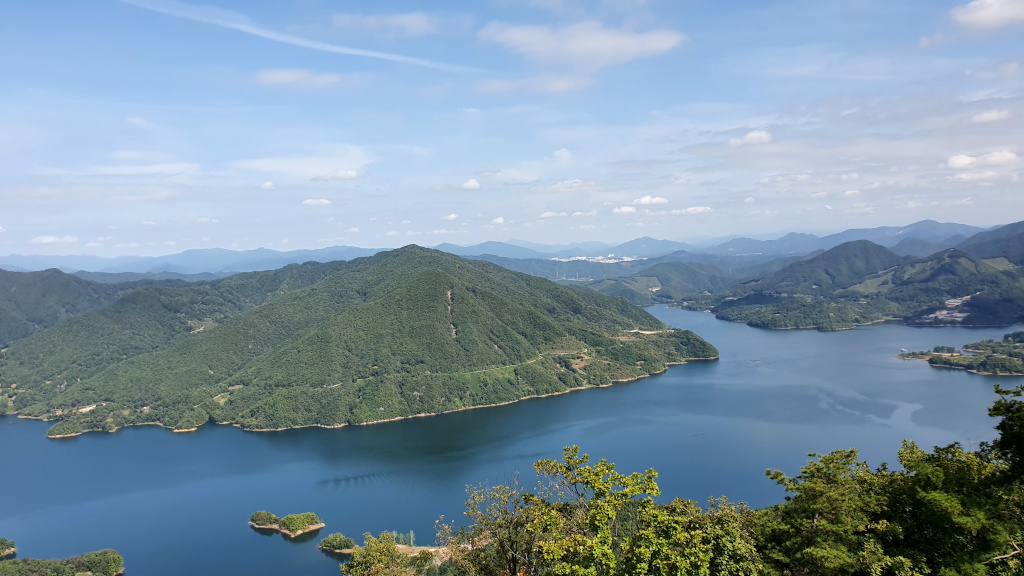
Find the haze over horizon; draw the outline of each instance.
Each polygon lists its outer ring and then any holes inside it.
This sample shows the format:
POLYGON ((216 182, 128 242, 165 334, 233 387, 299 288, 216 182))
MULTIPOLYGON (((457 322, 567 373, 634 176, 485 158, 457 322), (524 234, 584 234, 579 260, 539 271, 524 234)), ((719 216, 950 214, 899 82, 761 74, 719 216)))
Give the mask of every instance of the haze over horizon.
POLYGON ((726 10, 712 3, 645 0, 496 0, 469 8, 459 3, 378 2, 371 7, 314 0, 255 4, 239 1, 107 0, 94 3, 17 3, 0 11, 0 254, 161 255, 196 248, 291 250, 339 245, 382 247, 517 240, 551 244, 596 240, 613 244, 643 236, 676 240, 731 236, 774 237, 791 231, 824 235, 848 229, 904 225, 926 219, 987 227, 1024 219, 1021 136, 1024 132, 1024 0, 861 2, 849 6, 806 1, 738 2, 726 10))

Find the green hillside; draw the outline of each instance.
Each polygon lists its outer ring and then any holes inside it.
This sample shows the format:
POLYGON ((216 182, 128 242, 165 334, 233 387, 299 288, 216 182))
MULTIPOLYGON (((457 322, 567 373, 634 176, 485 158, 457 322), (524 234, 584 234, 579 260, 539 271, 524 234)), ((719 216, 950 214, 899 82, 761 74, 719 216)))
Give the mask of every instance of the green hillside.
POLYGON ((669 331, 654 317, 622 300, 578 291, 490 264, 412 246, 337 265, 338 271, 318 279, 315 271, 252 273, 173 290, 139 290, 108 305, 14 344, 0 358, 0 386, 14 397, 13 407, 24 415, 56 420, 50 435, 112 429, 129 424, 158 423, 178 429, 191 429, 212 419, 252 429, 275 429, 295 426, 352 424, 508 401, 650 374, 684 358, 717 358, 716 349, 689 331, 669 331))
POLYGON ((23 338, 50 327, 65 319, 80 314, 114 300, 117 296, 135 287, 127 284, 99 284, 53 269, 36 272, 12 272, 0 269, 0 348, 11 342, 23 338))
POLYGON ((637 305, 651 305, 659 303, 673 302, 706 292, 714 292, 733 285, 738 280, 735 275, 708 264, 676 262, 668 262, 655 265, 628 277, 609 279, 596 282, 587 286, 587 289, 607 295, 623 297, 637 305))
POLYGON ((742 284, 732 290, 733 294, 754 293, 796 294, 813 295, 829 295, 837 290, 849 287, 858 283, 866 276, 900 264, 904 259, 881 246, 865 240, 859 240, 840 245, 812 258, 794 263, 781 270, 742 284))

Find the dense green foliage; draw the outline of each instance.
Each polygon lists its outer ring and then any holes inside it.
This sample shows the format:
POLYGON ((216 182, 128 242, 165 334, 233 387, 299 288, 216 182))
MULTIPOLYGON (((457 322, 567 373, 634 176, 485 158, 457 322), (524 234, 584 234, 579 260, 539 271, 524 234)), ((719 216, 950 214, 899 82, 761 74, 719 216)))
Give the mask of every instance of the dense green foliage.
POLYGON ((265 511, 257 511, 251 515, 250 522, 258 526, 268 526, 277 525, 280 519, 275 514, 265 511))
POLYGON ((343 550, 355 548, 355 543, 353 539, 346 536, 340 533, 332 533, 320 541, 319 547, 328 550, 343 550))
POLYGON ((803 295, 785 296, 753 294, 734 300, 728 300, 712 308, 718 319, 745 323, 755 327, 776 329, 799 328, 816 328, 820 330, 831 330, 851 328, 856 325, 880 321, 898 314, 898 306, 881 297, 859 299, 855 301, 803 295))
POLYGON ((510 485, 470 487, 466 513, 471 525, 460 528, 440 520, 438 538, 447 549, 453 573, 465 575, 666 575, 670 574, 795 576, 800 575, 1007 575, 1024 573, 1024 551, 1019 547, 1024 533, 1024 411, 1021 388, 999 391, 1002 395, 989 413, 1000 418, 998 440, 971 452, 956 444, 927 451, 906 440, 899 452, 900 469, 870 468, 852 448, 814 455, 794 478, 777 470, 765 472, 790 494, 782 504, 757 510, 715 498, 704 511, 694 502, 677 499, 665 505, 654 502, 659 493, 654 469, 626 475, 604 460, 593 463, 575 447, 567 447, 562 461, 542 460, 534 465, 542 481, 534 491, 525 490, 514 477, 510 485))
POLYGON ((4 553, 4 552, 9 550, 16 549, 16 543, 13 541, 6 538, 0 538, 0 554, 4 553))
POLYGON ((113 576, 124 572, 124 561, 121 555, 113 550, 101 550, 62 560, 17 559, 0 561, 0 576, 74 576, 85 573, 90 573, 94 576, 113 576))
POLYGON ((670 303, 686 299, 696 294, 719 291, 736 283, 737 277, 712 265, 680 262, 669 262, 655 265, 628 277, 604 280, 587 285, 586 288, 606 295, 623 297, 635 304, 643 306, 661 303, 670 303))
POLYGON ((413 246, 346 263, 296 265, 272 272, 246 274, 178 288, 146 288, 14 344, 0 358, 0 386, 18 385, 13 407, 24 415, 58 421, 48 433, 62 435, 154 422, 183 431, 213 420, 253 429, 277 429, 297 426, 354 424, 510 401, 654 373, 686 358, 716 358, 718 350, 690 331, 670 331, 654 317, 622 300, 578 291, 486 263, 413 246))
POLYGON ((350 562, 341 565, 341 573, 350 576, 401 576, 407 574, 410 562, 409 558, 399 552, 390 532, 383 532, 376 539, 368 531, 364 536, 365 542, 363 546, 356 547, 353 551, 350 562))
POLYGON ((321 524, 320 520, 316 514, 311 512, 304 512, 306 513, 291 514, 281 518, 278 523, 279 527, 290 532, 295 533, 307 530, 311 526, 321 524))
POLYGON ((963 348, 972 354, 954 354, 955 350, 950 347, 937 346, 934 352, 939 353, 949 349, 949 356, 930 355, 928 359, 929 363, 934 366, 960 368, 974 371, 985 374, 1004 375, 1024 375, 1024 332, 1015 332, 1005 335, 1001 341, 987 340, 975 343, 967 344, 963 348))
POLYGON ((135 286, 127 284, 102 284, 91 282, 55 269, 36 272, 11 272, 0 269, 0 349, 9 343, 50 327, 67 318, 80 314, 114 300, 117 296, 135 286))

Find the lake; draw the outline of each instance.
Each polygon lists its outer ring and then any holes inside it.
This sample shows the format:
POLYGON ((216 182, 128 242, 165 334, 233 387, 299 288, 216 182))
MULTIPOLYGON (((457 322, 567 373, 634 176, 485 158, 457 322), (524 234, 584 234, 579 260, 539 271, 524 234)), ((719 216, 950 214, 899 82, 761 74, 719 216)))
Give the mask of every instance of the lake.
POLYGON ((124 554, 128 576, 154 576, 196 573, 228 575, 338 574, 338 563, 315 549, 320 538, 338 530, 360 541, 362 532, 415 530, 417 544, 433 544, 433 523, 440 515, 461 519, 467 484, 505 481, 518 470, 524 483, 533 484, 532 463, 541 458, 559 458, 564 445, 576 444, 596 458, 606 458, 624 472, 656 468, 665 501, 677 496, 702 501, 720 494, 758 506, 780 502, 785 494, 763 474, 768 467, 796 474, 810 452, 855 447, 870 464, 894 463, 902 439, 913 439, 926 448, 958 441, 970 447, 994 437, 994 420, 987 416, 996 381, 1011 386, 1016 380, 985 377, 892 358, 902 348, 917 350, 1001 337, 1009 329, 911 328, 893 323, 840 332, 768 331, 716 320, 713 315, 654 306, 648 310, 672 326, 694 330, 721 350, 720 361, 691 363, 639 381, 502 406, 368 426, 250 434, 229 426, 206 425, 187 435, 149 426, 52 441, 44 436, 48 423, 0 416, 0 441, 4 455, 0 472, 0 536, 16 540, 22 557, 62 557, 110 547, 124 554), (328 524, 320 533, 292 541, 256 533, 246 523, 251 512, 262 509, 281 515, 313 510, 328 524))

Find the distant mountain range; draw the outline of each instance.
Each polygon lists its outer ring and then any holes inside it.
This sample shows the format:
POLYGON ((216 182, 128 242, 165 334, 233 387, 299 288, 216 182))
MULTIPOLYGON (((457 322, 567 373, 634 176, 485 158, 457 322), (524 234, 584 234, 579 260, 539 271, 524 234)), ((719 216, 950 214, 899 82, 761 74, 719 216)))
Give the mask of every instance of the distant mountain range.
MULTIPOLYGON (((714 265, 734 271, 782 257, 799 257, 830 249, 848 241, 867 240, 886 247, 901 255, 924 256, 958 245, 968 240, 980 243, 974 236, 980 233, 992 234, 989 238, 994 240, 1015 230, 999 228, 987 231, 975 226, 926 220, 905 226, 854 229, 823 237, 810 234, 791 233, 774 240, 734 238, 716 245, 699 248, 682 242, 642 237, 618 245, 590 242, 561 245, 546 245, 517 240, 506 242, 491 241, 469 246, 444 243, 434 248, 460 256, 487 259, 542 260, 603 257, 661 259, 667 261, 688 261, 714 265)), ((93 275, 90 279, 102 282, 118 282, 127 279, 161 279, 174 278, 192 280, 222 277, 241 272, 270 270, 294 263, 346 260, 373 255, 383 249, 337 246, 314 250, 279 251, 263 248, 244 251, 221 249, 199 249, 158 257, 127 256, 107 258, 85 255, 60 256, 20 255, 0 256, 0 268, 12 271, 29 271, 55 268, 68 272, 84 272, 114 274, 142 274, 146 276, 107 278, 93 275)), ((574 276, 580 271, 568 266, 564 277, 574 276)), ((608 272, 587 277, 608 278, 608 272)), ((550 277, 547 270, 541 276, 550 277)))
MULTIPOLYGON (((889 318, 901 318, 912 324, 961 325, 1009 325, 1024 320, 1024 222, 977 234, 959 242, 958 247, 940 250, 924 257, 905 256, 868 240, 853 240, 812 256, 774 260, 759 273, 746 278, 711 266, 680 262, 662 262, 625 276, 578 284, 581 288, 626 298, 636 304, 675 303, 692 309, 713 311, 719 319, 744 322, 757 327, 838 329, 889 318)), ((905 239, 895 245, 907 245, 905 239)))

